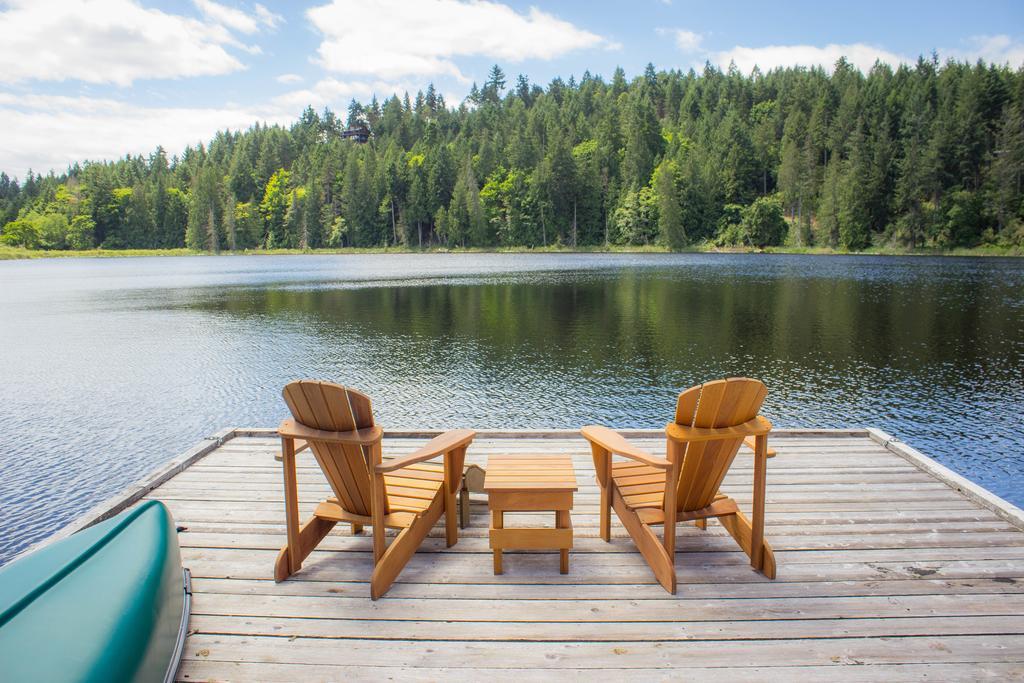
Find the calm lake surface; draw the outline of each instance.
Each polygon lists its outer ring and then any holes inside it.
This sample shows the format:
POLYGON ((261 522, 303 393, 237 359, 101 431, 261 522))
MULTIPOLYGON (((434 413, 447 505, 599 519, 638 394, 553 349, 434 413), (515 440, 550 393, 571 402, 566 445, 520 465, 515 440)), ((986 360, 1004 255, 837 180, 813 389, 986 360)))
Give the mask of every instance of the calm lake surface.
POLYGON ((226 426, 274 426, 287 414, 279 393, 285 382, 302 377, 330 379, 362 389, 373 397, 378 421, 386 427, 575 427, 592 421, 619 427, 662 427, 672 416, 677 391, 704 380, 741 374, 761 379, 770 391, 764 412, 780 427, 881 427, 1016 504, 1024 502, 1024 260, 756 255, 525 255, 473 254, 95 259, 0 262, 0 423, 4 435, 0 458, 0 563, 209 434, 226 426))

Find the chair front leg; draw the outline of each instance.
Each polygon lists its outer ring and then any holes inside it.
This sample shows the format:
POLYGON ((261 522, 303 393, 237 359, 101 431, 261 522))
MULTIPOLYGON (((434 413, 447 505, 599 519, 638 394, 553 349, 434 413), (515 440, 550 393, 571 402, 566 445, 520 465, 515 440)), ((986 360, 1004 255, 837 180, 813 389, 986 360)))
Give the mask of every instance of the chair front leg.
POLYGON ((600 536, 605 542, 610 542, 611 499, 610 485, 610 484, 600 487, 600 536))
POLYGON ((444 498, 445 529, 446 537, 446 547, 450 547, 456 544, 458 540, 458 527, 459 529, 456 495, 445 487, 443 492, 444 498))
POLYGON ((386 549, 385 540, 384 516, 386 511, 386 501, 384 475, 376 470, 376 466, 380 464, 382 456, 380 443, 371 446, 370 468, 371 474, 372 500, 371 511, 372 527, 373 553, 375 565, 380 562, 386 549))
POLYGON ((596 476, 600 489, 599 530, 600 535, 603 540, 610 543, 610 527, 612 500, 611 488, 614 484, 611 477, 611 453, 595 443, 591 442, 592 455, 594 463, 596 476))
POLYGON ((676 525, 678 513, 677 506, 677 489, 683 457, 681 445, 669 439, 666 448, 667 459, 672 463, 666 472, 665 487, 663 502, 664 523, 663 528, 663 545, 674 566, 676 534, 676 525))
POLYGON ((666 508, 665 515, 663 533, 663 544, 667 553, 674 563, 676 535, 676 514, 674 510, 670 512, 666 508))
POLYGON ((750 560, 753 567, 757 569, 763 569, 763 548, 765 513, 766 483, 767 453, 767 434, 762 434, 755 437, 755 455, 753 489, 751 547, 750 560))
POLYGON ((295 444, 292 437, 282 437, 282 457, 284 488, 285 511, 287 534, 287 555, 288 575, 293 574, 301 569, 302 562, 298 503, 295 444))
POLYGON ((464 446, 444 454, 444 475, 445 479, 443 487, 446 535, 446 544, 449 548, 458 542, 458 515, 456 503, 456 495, 461 486, 465 459, 466 447, 464 446))

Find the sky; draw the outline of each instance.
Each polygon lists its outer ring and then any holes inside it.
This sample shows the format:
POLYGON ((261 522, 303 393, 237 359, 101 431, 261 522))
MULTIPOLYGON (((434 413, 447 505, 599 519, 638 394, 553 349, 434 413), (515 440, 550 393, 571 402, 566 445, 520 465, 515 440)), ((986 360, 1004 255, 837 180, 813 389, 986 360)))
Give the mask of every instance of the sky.
POLYGON ((1019 68, 1024 64, 1024 0, 902 2, 866 0, 851 3, 666 0, 523 2, 504 0, 297 0, 290 2, 235 0, 0 0, 0 170, 20 178, 29 170, 62 172, 72 162, 150 153, 160 144, 173 155, 192 144, 208 141, 217 130, 247 128, 255 122, 290 124, 307 105, 343 112, 352 98, 362 101, 424 89, 431 81, 452 106, 460 103, 474 82, 483 83, 492 64, 500 64, 511 83, 520 72, 540 84, 588 71, 609 78, 618 65, 632 78, 650 62, 660 69, 735 65, 742 71, 796 65, 829 67, 842 55, 866 72, 878 58, 893 65, 937 52, 941 59, 982 60, 1019 68))

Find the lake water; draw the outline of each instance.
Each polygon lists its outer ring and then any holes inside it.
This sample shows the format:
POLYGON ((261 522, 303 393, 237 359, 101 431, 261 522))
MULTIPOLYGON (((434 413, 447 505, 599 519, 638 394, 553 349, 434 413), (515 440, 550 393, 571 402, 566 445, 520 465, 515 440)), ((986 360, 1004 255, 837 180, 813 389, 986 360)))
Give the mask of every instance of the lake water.
POLYGON ((91 259, 0 262, 0 468, 0 563, 212 432, 228 426, 274 426, 287 414, 279 392, 289 380, 304 377, 331 379, 369 392, 384 427, 575 427, 592 421, 619 427, 661 427, 672 417, 677 391, 704 380, 740 374, 762 379, 770 391, 764 411, 779 427, 879 426, 1018 505, 1024 496, 1024 260, 756 255, 526 255, 472 254, 91 259))

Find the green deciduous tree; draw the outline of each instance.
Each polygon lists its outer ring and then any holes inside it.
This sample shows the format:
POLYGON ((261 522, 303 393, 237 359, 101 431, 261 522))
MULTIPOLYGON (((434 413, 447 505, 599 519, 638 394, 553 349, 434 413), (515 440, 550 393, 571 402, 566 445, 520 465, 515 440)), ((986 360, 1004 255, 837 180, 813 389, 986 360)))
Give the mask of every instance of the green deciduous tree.
POLYGON ((271 248, 277 248, 281 246, 287 241, 285 235, 285 216, 291 204, 292 194, 291 175, 286 169, 280 169, 272 175, 267 183, 259 206, 259 210, 264 222, 264 232, 266 236, 266 247, 271 248))
POLYGON ((616 237, 615 241, 619 244, 648 245, 655 241, 658 235, 658 214, 657 199, 654 192, 648 185, 636 191, 628 191, 623 194, 620 203, 613 216, 613 226, 616 237))
POLYGON ((95 224, 91 217, 87 215, 81 214, 75 216, 72 220, 69 226, 67 239, 69 248, 76 250, 86 250, 94 248, 95 244, 94 237, 95 224))
POLYGON ((785 237, 787 227, 780 198, 773 196, 765 196, 757 199, 750 205, 742 209, 741 228, 748 244, 761 248, 780 245, 785 237))
POLYGON ((39 228, 35 223, 27 219, 23 218, 8 223, 4 227, 2 234, 0 234, 0 240, 4 244, 10 246, 23 247, 29 249, 36 249, 40 247, 41 241, 39 228))

